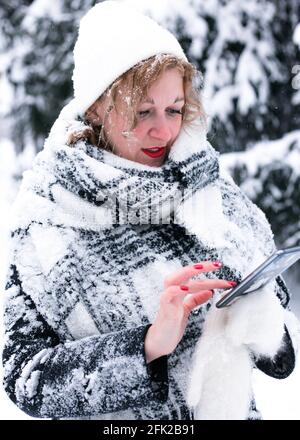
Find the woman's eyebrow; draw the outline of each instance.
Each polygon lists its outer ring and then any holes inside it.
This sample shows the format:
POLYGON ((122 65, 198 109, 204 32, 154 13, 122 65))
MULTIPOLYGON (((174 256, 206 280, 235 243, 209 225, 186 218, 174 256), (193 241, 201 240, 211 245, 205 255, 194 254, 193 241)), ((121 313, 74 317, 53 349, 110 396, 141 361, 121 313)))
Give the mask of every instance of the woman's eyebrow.
MULTIPOLYGON (((142 102, 147 103, 154 104, 156 103, 152 100, 154 99, 148 98, 147 98, 142 102)), ((177 97, 174 101, 174 103, 180 102, 185 100, 184 97, 177 97)))

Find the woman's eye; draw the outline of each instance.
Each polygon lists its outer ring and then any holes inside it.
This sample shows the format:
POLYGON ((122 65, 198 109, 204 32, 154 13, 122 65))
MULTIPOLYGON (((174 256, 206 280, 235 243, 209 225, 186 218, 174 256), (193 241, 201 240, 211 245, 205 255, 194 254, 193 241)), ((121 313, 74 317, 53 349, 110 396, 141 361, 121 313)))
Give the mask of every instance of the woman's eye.
POLYGON ((144 110, 146 111, 140 111, 138 112, 138 116, 142 118, 148 116, 146 115, 150 114, 150 111, 148 110, 144 110))
MULTIPOLYGON (((145 118, 151 114, 151 111, 149 110, 145 110, 143 111, 138 111, 137 113, 138 117, 142 119, 145 118)), ((174 116, 178 115, 182 115, 183 113, 183 111, 179 109, 167 109, 167 111, 170 115, 174 116)))
POLYGON ((180 115, 184 114, 183 113, 182 110, 174 109, 170 109, 168 110, 170 114, 175 115, 179 114, 180 115))

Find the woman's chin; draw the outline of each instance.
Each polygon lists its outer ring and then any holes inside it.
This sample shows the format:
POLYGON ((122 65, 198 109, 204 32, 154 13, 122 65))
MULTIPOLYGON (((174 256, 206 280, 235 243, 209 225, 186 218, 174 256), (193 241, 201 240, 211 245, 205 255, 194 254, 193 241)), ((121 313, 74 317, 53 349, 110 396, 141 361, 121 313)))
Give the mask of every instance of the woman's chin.
POLYGON ((162 166, 165 162, 167 158, 167 154, 165 153, 163 156, 156 158, 147 157, 143 152, 143 156, 138 156, 140 157, 136 158, 136 161, 141 164, 153 167, 158 167, 162 166))
POLYGON ((160 158, 158 159, 153 159, 147 160, 147 159, 140 162, 138 163, 152 167, 159 167, 163 165, 165 161, 165 159, 160 158))

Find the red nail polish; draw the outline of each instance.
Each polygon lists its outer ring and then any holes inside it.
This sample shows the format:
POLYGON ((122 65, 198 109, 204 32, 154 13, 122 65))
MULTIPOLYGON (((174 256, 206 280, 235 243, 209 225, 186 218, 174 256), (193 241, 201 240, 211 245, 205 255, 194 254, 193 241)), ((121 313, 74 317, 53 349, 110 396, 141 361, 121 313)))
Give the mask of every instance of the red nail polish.
POLYGON ((204 266, 201 264, 195 264, 193 267, 196 269, 203 269, 204 266))
POLYGON ((181 285, 180 288, 180 289, 184 291, 188 291, 189 289, 189 287, 185 285, 181 285))
POLYGON ((234 281, 230 281, 229 284, 232 286, 236 286, 237 284, 238 283, 234 281))
POLYGON ((222 263, 220 262, 215 262, 212 264, 216 267, 222 267, 222 263))

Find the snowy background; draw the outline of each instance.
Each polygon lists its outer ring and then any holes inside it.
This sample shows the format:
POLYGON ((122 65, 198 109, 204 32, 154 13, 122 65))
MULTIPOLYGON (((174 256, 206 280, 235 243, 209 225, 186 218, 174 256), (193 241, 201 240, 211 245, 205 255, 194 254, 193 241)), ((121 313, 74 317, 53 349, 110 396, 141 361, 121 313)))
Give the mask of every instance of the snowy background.
MULTIPOLYGON (((252 200, 263 209, 272 225, 278 247, 300 246, 300 1, 294 0, 123 0, 146 12, 177 35, 189 58, 202 73, 202 96, 209 120, 209 140, 222 154, 222 160, 236 181, 252 200)), ((36 153, 42 148, 45 137, 63 105, 72 97, 72 50, 76 37, 78 23, 82 15, 97 2, 89 0, 2 0, 0 7, 0 190, 0 288, 3 297, 11 206, 18 189, 23 171, 29 167, 36 153)), ((268 377, 259 371, 254 371, 254 387, 258 406, 265 419, 300 419, 300 363, 288 379, 280 381, 268 377)), ((292 294, 291 308, 300 319, 300 262, 284 276, 292 294)), ((16 408, 0 388, 0 419, 26 419, 30 418, 16 408)), ((3 341, 1 317, 1 342, 3 341)))

